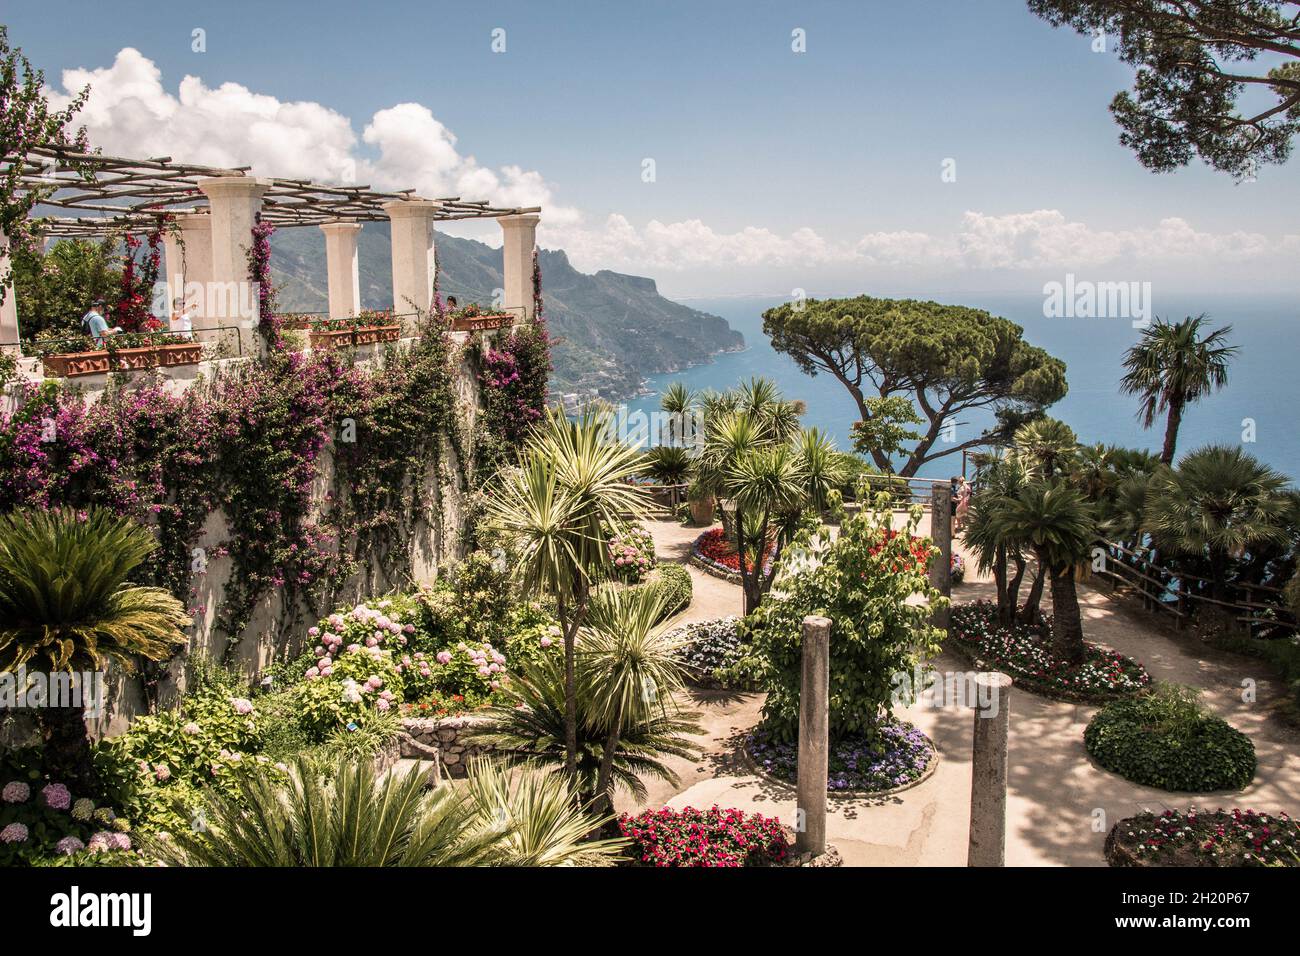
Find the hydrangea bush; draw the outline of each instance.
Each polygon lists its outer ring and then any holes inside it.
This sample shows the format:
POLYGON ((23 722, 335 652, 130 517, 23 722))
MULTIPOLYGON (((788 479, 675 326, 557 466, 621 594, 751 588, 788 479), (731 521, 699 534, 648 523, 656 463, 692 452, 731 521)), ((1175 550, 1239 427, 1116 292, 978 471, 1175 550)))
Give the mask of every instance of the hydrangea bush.
POLYGON ((636 583, 642 581, 655 566, 656 560, 653 540, 649 531, 642 526, 636 525, 609 537, 608 548, 616 579, 628 583, 636 583))

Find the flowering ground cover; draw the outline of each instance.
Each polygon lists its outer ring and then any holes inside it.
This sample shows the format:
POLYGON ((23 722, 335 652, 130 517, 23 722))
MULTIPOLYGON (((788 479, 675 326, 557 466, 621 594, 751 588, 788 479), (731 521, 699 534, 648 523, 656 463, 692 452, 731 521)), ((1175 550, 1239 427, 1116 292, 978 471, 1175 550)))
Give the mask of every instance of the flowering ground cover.
POLYGON ((688 807, 680 810, 668 809, 646 811, 636 816, 625 814, 619 820, 620 833, 631 842, 629 855, 636 864, 658 867, 735 867, 776 865, 784 861, 788 853, 788 841, 778 819, 731 809, 721 809, 715 805, 709 811, 688 807))
POLYGON ((1273 815, 1248 809, 1219 810, 1202 812, 1193 807, 1184 812, 1170 809, 1158 815, 1148 812, 1121 820, 1108 835, 1105 848, 1106 859, 1113 866, 1300 866, 1300 824, 1285 813, 1273 815))
MULTIPOLYGON (((733 542, 726 537, 723 528, 714 528, 706 531, 697 538, 691 556, 705 568, 719 572, 724 576, 740 576, 740 557, 733 542)), ((765 572, 770 565, 774 543, 769 543, 764 552, 764 566, 765 572)))
MULTIPOLYGON (((901 787, 920 779, 926 773, 935 757, 933 745, 925 734, 908 722, 893 722, 882 725, 873 739, 854 737, 832 742, 828 760, 828 777, 827 788, 829 792, 879 792, 901 787)), ((778 779, 793 784, 797 781, 798 747, 796 743, 779 741, 760 728, 746 738, 745 745, 747 752, 763 771, 778 779)))
POLYGON ((687 623, 673 632, 673 637, 689 642, 678 651, 678 658, 691 674, 694 680, 709 686, 743 689, 753 686, 753 682, 740 672, 738 666, 748 651, 748 645, 740 635, 740 617, 730 616, 720 619, 687 623))
POLYGON ((1050 622, 1040 627, 1020 625, 1010 628, 1000 625, 996 618, 996 606, 987 602, 977 602, 952 609, 949 634, 956 650, 1013 676, 1019 686, 1048 695, 1080 700, 1107 700, 1148 687, 1152 680, 1141 664, 1131 658, 1088 643, 1084 661, 1074 664, 1056 658, 1050 645, 1050 622))

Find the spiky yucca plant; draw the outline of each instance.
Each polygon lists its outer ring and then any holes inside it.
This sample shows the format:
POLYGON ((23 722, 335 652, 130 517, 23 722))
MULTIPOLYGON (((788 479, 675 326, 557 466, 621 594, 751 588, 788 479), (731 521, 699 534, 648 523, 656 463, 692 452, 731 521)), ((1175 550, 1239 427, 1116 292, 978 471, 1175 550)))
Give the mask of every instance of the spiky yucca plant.
MULTIPOLYGON (((157 545, 149 530, 129 519, 95 507, 82 517, 69 508, 50 512, 20 511, 0 516, 0 670, 11 671, 20 666, 59 674, 104 670, 111 661, 131 672, 137 656, 159 661, 170 656, 187 641, 181 629, 190 623, 179 600, 164 589, 130 584, 127 579, 157 545)), ((85 722, 85 699, 63 706, 48 706, 38 710, 44 738, 44 759, 47 772, 85 792, 93 784, 93 766, 85 722)))
POLYGON ((144 850, 168 865, 226 867, 334 867, 523 865, 548 866, 608 860, 616 848, 606 843, 583 844, 582 837, 603 822, 577 808, 563 777, 540 783, 526 775, 513 784, 484 762, 470 768, 485 777, 463 786, 444 785, 426 792, 422 772, 376 774, 372 761, 340 757, 322 772, 306 756, 299 756, 284 775, 268 767, 242 778, 233 793, 205 791, 200 826, 147 841, 144 850))

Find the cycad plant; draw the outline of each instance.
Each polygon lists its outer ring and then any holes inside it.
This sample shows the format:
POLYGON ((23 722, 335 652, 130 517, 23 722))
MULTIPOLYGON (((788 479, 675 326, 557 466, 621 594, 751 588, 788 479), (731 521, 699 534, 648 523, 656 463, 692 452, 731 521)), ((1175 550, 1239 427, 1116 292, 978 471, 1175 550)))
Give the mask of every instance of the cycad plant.
POLYGON ((1142 332, 1140 341, 1128 350, 1124 363, 1126 373, 1121 382, 1121 390, 1140 397, 1139 415, 1144 428, 1150 428, 1160 413, 1167 413, 1166 428, 1160 461, 1172 466, 1182 417, 1186 407, 1227 384, 1228 363, 1239 349, 1226 344, 1233 328, 1229 325, 1201 336, 1201 330, 1207 316, 1202 315, 1172 324, 1158 319, 1142 332))
POLYGON ((265 767, 240 778, 233 792, 205 791, 197 819, 201 825, 147 841, 145 851, 168 865, 222 867, 344 867, 520 865, 561 865, 609 860, 617 848, 609 842, 586 844, 582 837, 603 822, 577 808, 563 776, 542 781, 534 771, 508 781, 499 770, 482 763, 470 766, 474 775, 464 787, 445 785, 426 792, 423 774, 416 770, 377 775, 372 761, 341 757, 322 771, 302 755, 284 773, 265 767))
POLYGON ((1015 431, 1013 441, 1014 453, 1031 477, 1049 479, 1070 471, 1077 459, 1079 448, 1076 435, 1070 427, 1057 419, 1042 417, 1023 425, 1015 431))
POLYGON ((1077 489, 1058 479, 1051 481, 1030 481, 1014 496, 1000 502, 999 522, 1006 537, 1033 551, 1051 588, 1053 607, 1052 641, 1054 654, 1061 659, 1072 662, 1082 661, 1085 651, 1081 618, 1074 578, 1074 566, 1088 556, 1096 541, 1097 527, 1093 510, 1077 489))
POLYGON ((573 774, 577 763, 577 717, 575 671, 575 644, 578 631, 585 619, 593 586, 613 571, 608 546, 611 529, 645 516, 648 502, 644 490, 626 481, 640 469, 640 453, 614 439, 607 414, 588 409, 571 422, 557 408, 536 428, 521 452, 518 467, 504 470, 485 492, 487 525, 511 538, 519 556, 514 571, 526 592, 554 597, 563 634, 565 680, 566 768, 573 774))
MULTIPOLYGON (((53 674, 103 671, 111 661, 130 672, 139 656, 154 661, 168 658, 187 641, 181 629, 190 623, 180 602, 165 589, 133 585, 127 580, 157 545, 149 530, 131 520, 94 507, 82 516, 68 508, 50 512, 20 511, 0 516, 0 671, 12 671, 20 666, 53 674)), ((85 724, 85 695, 79 700, 63 700, 39 709, 46 772, 86 792, 93 784, 93 764, 85 724)))
POLYGON ((1183 456, 1176 469, 1163 469, 1151 478, 1146 495, 1146 526, 1163 552, 1183 558, 1204 558, 1209 563, 1213 597, 1221 601, 1227 598, 1230 563, 1254 547, 1284 547, 1289 543, 1288 522, 1291 506, 1285 477, 1234 446, 1208 446, 1183 456))

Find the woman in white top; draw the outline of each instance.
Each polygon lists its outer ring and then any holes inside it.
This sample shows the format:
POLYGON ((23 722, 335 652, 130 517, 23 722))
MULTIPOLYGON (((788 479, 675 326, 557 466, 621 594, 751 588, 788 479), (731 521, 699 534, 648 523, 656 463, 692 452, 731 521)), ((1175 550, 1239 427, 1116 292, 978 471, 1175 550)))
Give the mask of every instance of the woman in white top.
POLYGON ((193 339, 192 320, 189 310, 185 308, 183 299, 179 297, 173 300, 173 311, 170 318, 169 326, 178 341, 189 341, 193 339))

